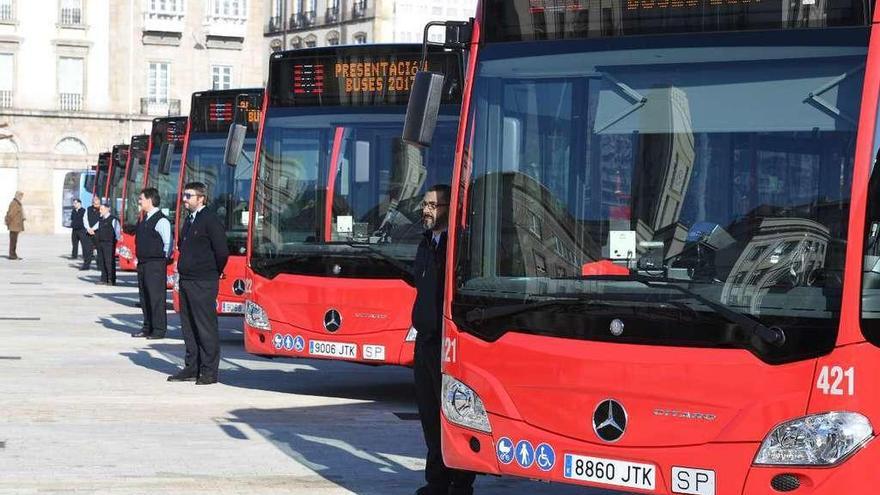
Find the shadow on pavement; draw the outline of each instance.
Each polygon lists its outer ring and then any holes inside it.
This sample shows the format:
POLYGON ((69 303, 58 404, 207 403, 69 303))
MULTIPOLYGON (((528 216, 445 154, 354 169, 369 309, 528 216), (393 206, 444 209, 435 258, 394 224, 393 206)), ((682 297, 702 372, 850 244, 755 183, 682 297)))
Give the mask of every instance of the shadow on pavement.
MULTIPOLYGON (((424 483, 423 472, 425 449, 419 421, 402 421, 386 407, 366 403, 294 408, 268 409, 240 409, 232 411, 220 428, 232 438, 246 438, 250 430, 256 431, 286 455, 332 483, 359 495, 410 495, 424 483), (394 431, 395 435, 388 435, 388 431, 394 431)), ((611 494, 607 491, 564 485, 551 485, 519 478, 507 477, 478 476, 475 486, 475 495, 523 494, 536 495, 554 495, 573 494, 588 495, 611 494)))

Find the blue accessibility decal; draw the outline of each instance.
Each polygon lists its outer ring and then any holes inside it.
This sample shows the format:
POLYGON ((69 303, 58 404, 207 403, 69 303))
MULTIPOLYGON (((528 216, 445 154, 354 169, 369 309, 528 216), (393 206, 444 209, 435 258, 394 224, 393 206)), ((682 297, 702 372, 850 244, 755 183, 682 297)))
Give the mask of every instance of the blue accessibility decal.
POLYGON ((294 340, 293 346, 294 350, 298 352, 302 352, 304 350, 305 346, 305 342, 303 337, 298 335, 297 335, 294 340))
POLYGON ((498 441, 496 445, 496 454, 499 460, 503 464, 510 464, 513 460, 513 450, 514 444, 510 439, 506 437, 501 437, 498 441))
POLYGON ((284 339, 283 335, 279 334, 275 334, 273 338, 273 343, 274 347, 276 350, 280 350, 282 348, 284 339))
POLYGON ((294 346, 294 338, 290 335, 289 334, 284 336, 284 348, 289 351, 293 350, 294 346))
POLYGON ((522 440, 517 443, 514 451, 516 460, 520 467, 527 469, 534 463, 535 457, 534 447, 526 440, 522 440))
POLYGON ((555 466, 555 453, 552 447, 545 443, 541 443, 535 450, 535 462, 540 469, 544 471, 549 471, 555 466))

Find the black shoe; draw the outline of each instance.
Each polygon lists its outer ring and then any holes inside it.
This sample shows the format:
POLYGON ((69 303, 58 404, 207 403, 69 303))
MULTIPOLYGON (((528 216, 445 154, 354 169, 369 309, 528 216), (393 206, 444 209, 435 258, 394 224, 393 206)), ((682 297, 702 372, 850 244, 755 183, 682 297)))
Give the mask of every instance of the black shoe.
POLYGON ((148 338, 152 335, 151 334, 144 331, 140 331, 140 332, 133 333, 130 335, 134 338, 148 338))
POLYGON ((196 385, 207 385, 214 384, 218 383, 218 379, 216 377, 212 378, 203 377, 199 377, 196 381, 196 385))
POLYGON ((178 382, 195 381, 199 380, 197 376, 191 373, 185 372, 182 371, 174 375, 167 377, 166 381, 171 382, 178 382))
POLYGON ((147 340, 157 340, 166 338, 164 333, 162 334, 150 334, 146 336, 147 340))

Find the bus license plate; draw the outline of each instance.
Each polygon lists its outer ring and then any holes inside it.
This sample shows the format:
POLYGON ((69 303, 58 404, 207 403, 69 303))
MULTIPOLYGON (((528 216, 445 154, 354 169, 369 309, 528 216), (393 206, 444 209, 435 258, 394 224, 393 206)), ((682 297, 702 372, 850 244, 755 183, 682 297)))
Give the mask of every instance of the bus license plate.
POLYGON ((355 344, 334 342, 318 341, 313 340, 309 342, 309 354, 319 356, 342 358, 351 359, 356 359, 357 347, 355 344))
POLYGON ((565 454, 564 463, 564 477, 570 479, 620 487, 633 488, 645 490, 655 490, 656 476, 656 469, 654 465, 621 461, 569 454, 565 454))
POLYGON ((222 302, 221 307, 221 312, 225 314, 244 314, 244 304, 237 302, 222 302))

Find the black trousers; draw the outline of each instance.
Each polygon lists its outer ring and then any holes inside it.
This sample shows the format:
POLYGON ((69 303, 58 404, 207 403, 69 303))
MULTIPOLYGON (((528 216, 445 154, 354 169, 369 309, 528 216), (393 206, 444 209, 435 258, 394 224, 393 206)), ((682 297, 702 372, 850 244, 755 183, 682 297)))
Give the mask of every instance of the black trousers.
MULTIPOLYGON (((80 233, 85 233, 85 229, 72 229, 71 234, 71 240, 72 246, 71 257, 75 259, 79 256, 79 249, 82 242, 80 233)), ((84 244, 82 250, 84 255, 86 250, 84 244)))
POLYGON ((183 373, 196 375, 205 379, 215 379, 218 375, 220 354, 218 320, 216 309, 216 303, 219 287, 219 280, 188 280, 180 279, 179 284, 179 297, 181 326, 186 349, 185 362, 183 373))
POLYGON ((167 327, 166 300, 166 262, 162 260, 152 260, 137 263, 137 275, 140 304, 143 315, 143 332, 150 335, 161 336, 165 335, 167 327))
POLYGON ((102 241, 98 243, 98 264, 101 271, 101 281, 104 282, 116 283, 116 266, 115 253, 116 241, 102 241))
POLYGON ((9 234, 10 239, 9 244, 9 259, 17 259, 17 243, 19 235, 19 232, 14 232, 10 231, 9 234))
POLYGON ((441 448, 440 416, 441 384, 441 348, 439 343, 425 343, 417 341, 415 346, 414 371, 417 404, 424 436, 428 451, 426 459, 425 478, 429 486, 437 489, 437 493, 446 493, 451 485, 451 494, 469 494, 475 478, 475 473, 448 468, 443 462, 441 448))
MULTIPOLYGON (((94 255, 96 244, 94 236, 89 235, 87 231, 85 230, 80 232, 80 239, 82 244, 83 254, 83 268, 90 268, 94 255)), ((95 263, 100 266, 100 263, 95 263)))

